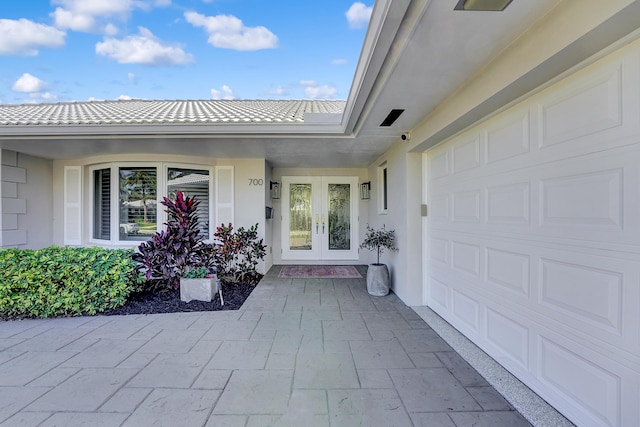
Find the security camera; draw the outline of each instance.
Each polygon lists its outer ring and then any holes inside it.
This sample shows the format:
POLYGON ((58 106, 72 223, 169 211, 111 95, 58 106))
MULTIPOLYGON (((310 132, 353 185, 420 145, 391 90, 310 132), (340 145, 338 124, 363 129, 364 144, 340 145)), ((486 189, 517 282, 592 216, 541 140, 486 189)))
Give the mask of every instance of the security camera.
POLYGON ((401 140, 405 141, 409 141, 410 139, 410 134, 409 132, 405 132, 401 134, 401 140))

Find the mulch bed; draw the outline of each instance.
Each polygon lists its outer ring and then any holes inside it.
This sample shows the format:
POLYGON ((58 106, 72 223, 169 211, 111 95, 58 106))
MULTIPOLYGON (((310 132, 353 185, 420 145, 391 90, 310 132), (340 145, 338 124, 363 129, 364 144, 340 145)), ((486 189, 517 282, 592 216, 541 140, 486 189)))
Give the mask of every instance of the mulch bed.
POLYGON ((219 296, 216 294, 213 301, 209 302, 199 301, 194 300, 187 303, 180 300, 180 295, 179 290, 167 292, 161 294, 155 293, 143 293, 131 295, 127 303, 119 308, 109 310, 98 314, 105 315, 120 315, 166 313, 211 311, 228 310, 238 310, 249 296, 255 287, 255 285, 243 284, 232 284, 230 285, 222 284, 222 290, 224 301, 224 306, 221 306, 219 296))

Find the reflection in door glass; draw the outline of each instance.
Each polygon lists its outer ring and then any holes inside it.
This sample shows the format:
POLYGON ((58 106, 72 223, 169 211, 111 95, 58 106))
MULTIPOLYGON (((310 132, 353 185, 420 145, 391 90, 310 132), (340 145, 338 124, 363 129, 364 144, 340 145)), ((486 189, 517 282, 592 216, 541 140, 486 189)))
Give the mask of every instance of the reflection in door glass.
POLYGON ((289 186, 290 198, 290 242, 289 244, 290 250, 312 250, 312 205, 311 201, 312 191, 312 184, 292 184, 289 186))
POLYGON ((328 192, 329 204, 328 220, 329 242, 329 250, 351 250, 350 239, 350 184, 329 184, 328 192))

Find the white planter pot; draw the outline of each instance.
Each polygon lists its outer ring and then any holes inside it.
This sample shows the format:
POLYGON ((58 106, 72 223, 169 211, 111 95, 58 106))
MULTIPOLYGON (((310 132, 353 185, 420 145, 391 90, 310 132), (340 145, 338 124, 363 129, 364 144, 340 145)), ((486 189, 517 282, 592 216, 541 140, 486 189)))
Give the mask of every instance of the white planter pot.
POLYGON ((221 304, 224 305, 220 283, 220 280, 216 277, 212 277, 208 278, 180 278, 180 297, 182 301, 188 302, 195 300, 211 302, 217 292, 220 296, 221 304))
POLYGON ((385 296, 389 293, 390 287, 390 278, 388 269, 385 264, 369 264, 367 272, 367 289, 369 294, 375 296, 385 296))

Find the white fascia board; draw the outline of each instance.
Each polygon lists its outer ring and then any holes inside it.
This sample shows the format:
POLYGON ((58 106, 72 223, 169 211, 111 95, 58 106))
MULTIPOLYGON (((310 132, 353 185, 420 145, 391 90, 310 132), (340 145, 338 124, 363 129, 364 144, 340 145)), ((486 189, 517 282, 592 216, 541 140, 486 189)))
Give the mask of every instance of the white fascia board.
POLYGON ((139 125, 84 125, 12 126, 0 127, 0 139, 22 139, 36 137, 45 137, 58 138, 66 136, 102 137, 111 135, 124 136, 152 136, 167 135, 171 136, 186 135, 196 135, 238 137, 249 135, 276 136, 280 137, 304 135, 344 135, 344 130, 341 124, 248 124, 233 123, 233 124, 198 125, 188 124, 171 124, 157 125, 153 124, 139 125))

